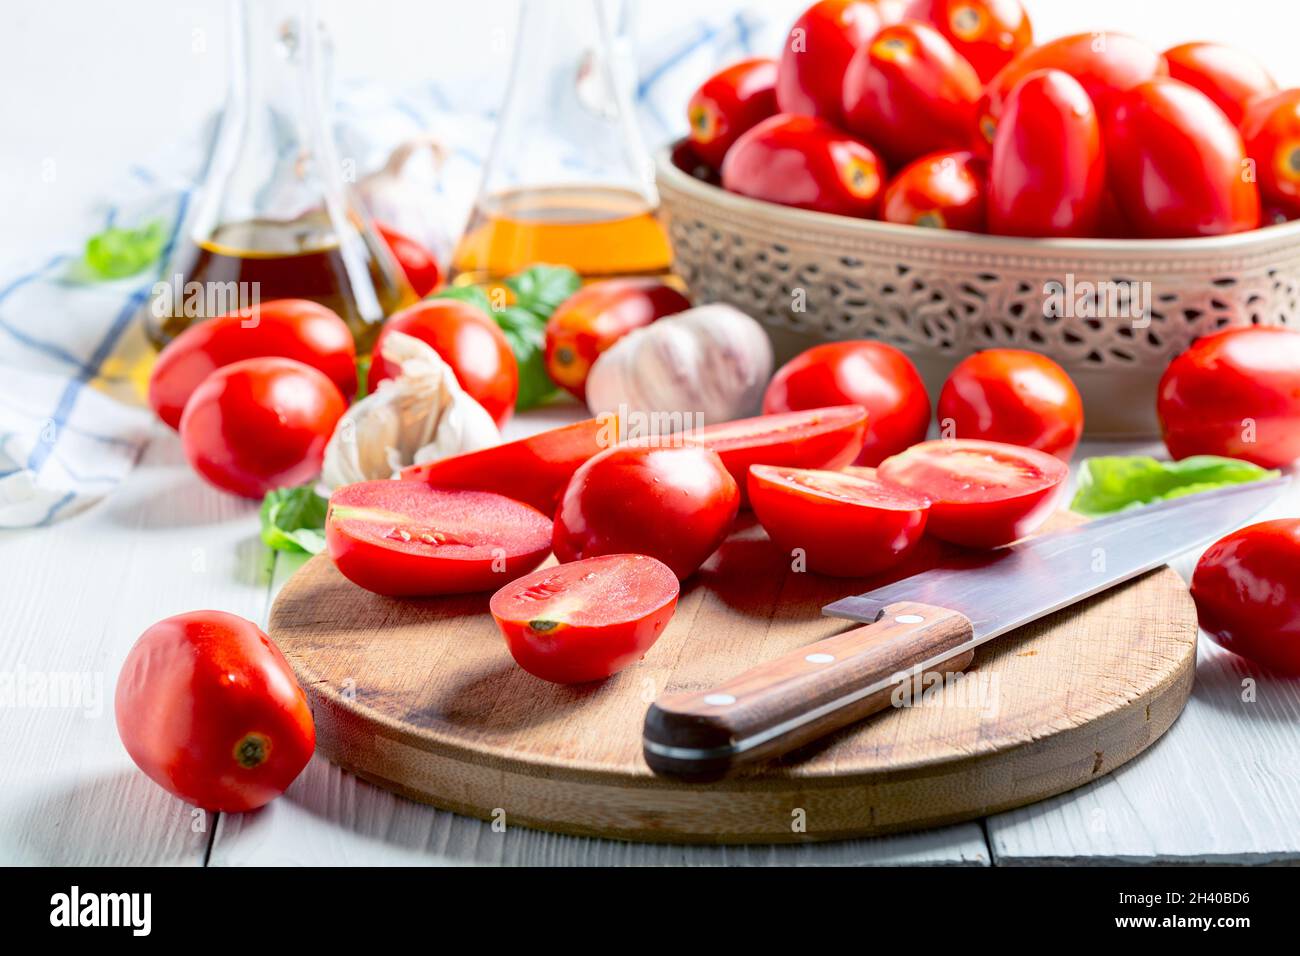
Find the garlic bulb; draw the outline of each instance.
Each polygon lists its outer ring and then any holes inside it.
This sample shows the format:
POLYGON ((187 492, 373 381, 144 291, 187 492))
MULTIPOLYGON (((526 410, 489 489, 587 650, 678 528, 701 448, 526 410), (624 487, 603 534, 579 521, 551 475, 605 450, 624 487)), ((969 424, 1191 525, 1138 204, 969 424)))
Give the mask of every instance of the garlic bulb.
POLYGON ((629 412, 701 414, 705 424, 727 421, 756 413, 773 368, 773 354, 767 334, 755 320, 729 305, 709 303, 660 320, 626 335, 596 359, 586 382, 587 401, 592 414, 629 412))
POLYGON ((330 488, 359 481, 391 477, 403 467, 498 444, 501 436, 490 414, 460 387, 453 371, 430 345, 409 335, 393 332, 384 337, 382 357, 401 366, 400 376, 380 383, 377 390, 352 406, 339 422, 326 448, 321 480, 330 488))

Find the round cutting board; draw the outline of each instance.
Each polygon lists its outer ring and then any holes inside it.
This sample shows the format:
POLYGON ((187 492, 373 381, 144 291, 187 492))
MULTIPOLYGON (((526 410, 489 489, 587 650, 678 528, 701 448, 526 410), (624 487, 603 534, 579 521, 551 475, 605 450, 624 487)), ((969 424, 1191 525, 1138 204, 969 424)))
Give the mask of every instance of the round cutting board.
MULTIPOLYGON (((309 561, 282 589, 271 612, 270 634, 288 656, 311 700, 321 752, 337 764, 382 787, 462 814, 573 834, 664 842, 779 842, 864 836, 950 823, 1016 807, 1080 786, 1126 762, 1154 742, 1180 714, 1193 683, 1197 629, 1194 608, 1180 576, 1166 567, 981 647, 966 678, 916 695, 913 706, 889 710, 752 773, 706 785, 677 782, 653 776, 641 756, 641 731, 647 705, 662 692, 707 688, 752 666, 855 625, 820 615, 823 604, 881 583, 839 580, 791 571, 789 563, 753 525, 736 533, 684 589, 674 619, 644 660, 598 685, 558 686, 534 678, 514 664, 487 610, 488 594, 413 601, 376 596, 346 581, 323 554, 309 561)), ((908 571, 957 559, 933 544, 908 571)))

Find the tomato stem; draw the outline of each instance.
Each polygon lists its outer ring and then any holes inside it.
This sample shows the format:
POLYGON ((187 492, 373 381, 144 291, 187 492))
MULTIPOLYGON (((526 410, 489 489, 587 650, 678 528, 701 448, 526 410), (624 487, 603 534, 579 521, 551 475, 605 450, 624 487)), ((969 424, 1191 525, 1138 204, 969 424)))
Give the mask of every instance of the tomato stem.
POLYGON ((233 750, 233 755, 236 761, 243 767, 247 769, 255 768, 265 762, 269 756, 271 745, 270 739, 261 733, 254 731, 247 734, 237 742, 233 750))

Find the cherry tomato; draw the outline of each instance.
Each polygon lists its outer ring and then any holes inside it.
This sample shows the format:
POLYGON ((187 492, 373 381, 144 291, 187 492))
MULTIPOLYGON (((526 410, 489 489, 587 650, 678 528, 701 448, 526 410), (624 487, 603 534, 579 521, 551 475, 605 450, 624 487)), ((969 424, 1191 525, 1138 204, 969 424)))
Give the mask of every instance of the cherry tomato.
POLYGON ((927 531, 943 541, 974 548, 994 548, 1029 535, 1050 518, 1069 471, 1061 460, 1041 451, 1003 443, 962 439, 923 442, 883 462, 877 471, 881 479, 925 495, 931 502, 927 531))
POLYGON ((585 381, 596 358, 623 336, 664 316, 678 313, 690 308, 690 300, 675 288, 657 279, 645 278, 602 280, 585 286, 562 303, 547 322, 545 337, 545 363, 547 372, 555 383, 581 400, 585 400, 585 381))
POLYGON ((1300 89, 1290 89, 1251 103, 1242 121, 1241 128, 1249 158, 1254 162, 1257 181, 1262 196, 1276 212, 1280 212, 1288 219, 1300 217, 1300 89))
POLYGON ((711 76, 693 94, 688 104, 689 139, 697 156, 714 169, 720 169, 726 152, 740 135, 760 121, 777 113, 776 90, 777 63, 770 58, 751 58, 736 63, 711 76))
POLYGON ((664 447, 625 444, 604 451, 581 466, 570 481, 556 513, 552 546, 558 560, 565 562, 602 555, 629 553, 648 554, 667 565, 681 580, 691 575, 716 550, 728 533, 739 507, 738 485, 715 452, 698 446, 664 447))
POLYGON ((871 41, 857 50, 844 75, 843 98, 844 126, 876 146, 891 164, 902 165, 929 152, 966 147, 971 140, 975 106, 982 88, 974 70, 940 33, 925 24, 906 21, 882 29, 871 41))
POLYGON ((913 0, 907 11, 909 19, 922 21, 938 30, 974 68, 981 82, 987 82, 1003 67, 1033 43, 1033 32, 1029 17, 1018 0, 913 0))
POLYGON ((983 232, 986 226, 987 162, 968 151, 950 151, 930 154, 914 161, 897 174, 884 193, 881 218, 886 221, 917 226, 983 232))
MULTIPOLYGON (((855 458, 858 464, 874 465, 924 439, 930 424, 931 406, 923 381, 910 360, 898 348, 866 339, 817 345, 795 357, 776 372, 764 396, 763 410, 766 415, 821 409, 836 405, 858 405, 866 410, 865 437, 855 458)), ((782 460, 760 462, 811 468, 837 468, 840 455, 822 462, 782 460)))
POLYGON ((729 150, 722 167, 722 184, 727 190, 753 198, 809 210, 868 218, 875 213, 886 172, 872 148, 818 118, 780 114, 761 122, 743 134, 729 150))
POLYGON ((409 284, 418 297, 424 297, 437 289, 441 283, 442 275, 437 259, 432 252, 413 239, 387 225, 376 222, 375 227, 404 273, 409 284))
POLYGON ((208 610, 185 613, 161 620, 146 630, 130 650, 117 680, 115 699, 116 723, 122 742, 136 765, 160 786, 189 804, 213 811, 239 813, 259 808, 281 794, 307 765, 315 746, 314 724, 306 698, 283 654, 255 624, 229 613, 208 610))
POLYGON ((1193 42, 1171 48, 1163 53, 1170 77, 1194 87, 1211 99, 1225 114, 1234 125, 1240 124, 1247 108, 1255 99, 1275 93, 1278 87, 1266 68, 1253 56, 1237 48, 1215 43, 1193 42))
POLYGON ((381 357, 386 335, 396 331, 410 335, 429 344, 453 370, 462 388, 482 405, 500 426, 511 417, 518 391, 518 369, 516 359, 504 334, 492 318, 468 303, 453 299, 428 299, 400 311, 385 321, 376 342, 369 377, 369 390, 374 391, 380 382, 398 376, 401 367, 381 357))
POLYGON ((1290 518, 1256 523, 1228 535, 1211 546, 1197 563, 1190 590, 1197 607, 1200 626, 1223 648, 1288 677, 1300 677, 1300 519, 1290 518))
POLYGON ((1241 136, 1219 108, 1202 93, 1176 80, 1160 78, 1139 84, 1116 97, 1105 126, 1110 184, 1136 234, 1147 239, 1221 235, 1255 229, 1259 226, 1261 212, 1259 189, 1246 174, 1246 153, 1241 136))
POLYGON ((177 429, 186 403, 200 383, 216 369, 247 358, 276 356, 293 359, 319 370, 331 379, 346 399, 356 394, 356 358, 353 338, 345 322, 331 310, 310 300, 287 299, 271 301, 195 324, 173 339, 160 353, 149 380, 148 401, 158 415, 171 428, 177 429))
POLYGON ((675 610, 681 585, 671 568, 654 558, 640 554, 615 554, 595 557, 540 569, 513 581, 494 594, 489 607, 516 663, 534 676, 557 683, 580 683, 603 679, 640 660, 665 630, 675 610))
POLYGON ((551 522, 545 515, 522 503, 490 492, 438 489, 416 482, 377 480, 342 486, 330 496, 325 531, 328 552, 338 570, 353 583, 374 593, 391 596, 423 596, 489 591, 538 566, 550 552, 551 522))
POLYGON ((945 383, 938 402, 940 429, 949 437, 991 440, 1041 450, 1069 462, 1083 432, 1083 404, 1076 387, 1065 371, 1051 359, 1034 352, 1011 349, 991 349, 973 354, 958 364, 945 383))
POLYGON ((304 483, 320 474, 325 448, 347 406, 340 392, 325 375, 311 367, 287 358, 251 358, 222 367, 203 380, 186 405, 179 429, 185 455, 196 471, 214 486, 244 497, 259 499, 272 489, 304 483))
POLYGON ((1157 410, 1166 446, 1175 460, 1198 454, 1211 454, 1247 460, 1266 468, 1285 467, 1300 457, 1300 332, 1279 327, 1244 327, 1220 331, 1197 340, 1171 363, 1158 386, 1157 410))
POLYGON ((758 520, 776 545, 788 552, 803 554, 809 570, 830 576, 861 577, 876 574, 899 563, 921 541, 930 504, 926 496, 859 474, 753 465, 748 478, 749 497, 758 520))

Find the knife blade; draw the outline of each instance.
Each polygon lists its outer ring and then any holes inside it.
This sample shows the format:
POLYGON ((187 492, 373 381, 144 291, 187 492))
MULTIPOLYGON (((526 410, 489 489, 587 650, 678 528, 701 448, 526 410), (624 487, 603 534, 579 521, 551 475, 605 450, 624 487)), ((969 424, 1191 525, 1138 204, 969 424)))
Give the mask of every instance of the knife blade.
POLYGON ((953 566, 929 570, 861 595, 847 597, 826 606, 822 613, 865 624, 758 666, 709 690, 665 695, 650 706, 645 719, 642 748, 648 765, 657 773, 693 780, 717 779, 751 763, 778 756, 888 706, 894 688, 910 677, 932 671, 955 672, 968 666, 977 647, 1001 635, 1162 566, 1172 558, 1240 526, 1277 498, 1290 481, 1287 476, 1191 495, 1096 519, 1075 528, 1044 534, 995 551, 967 554, 953 566))

